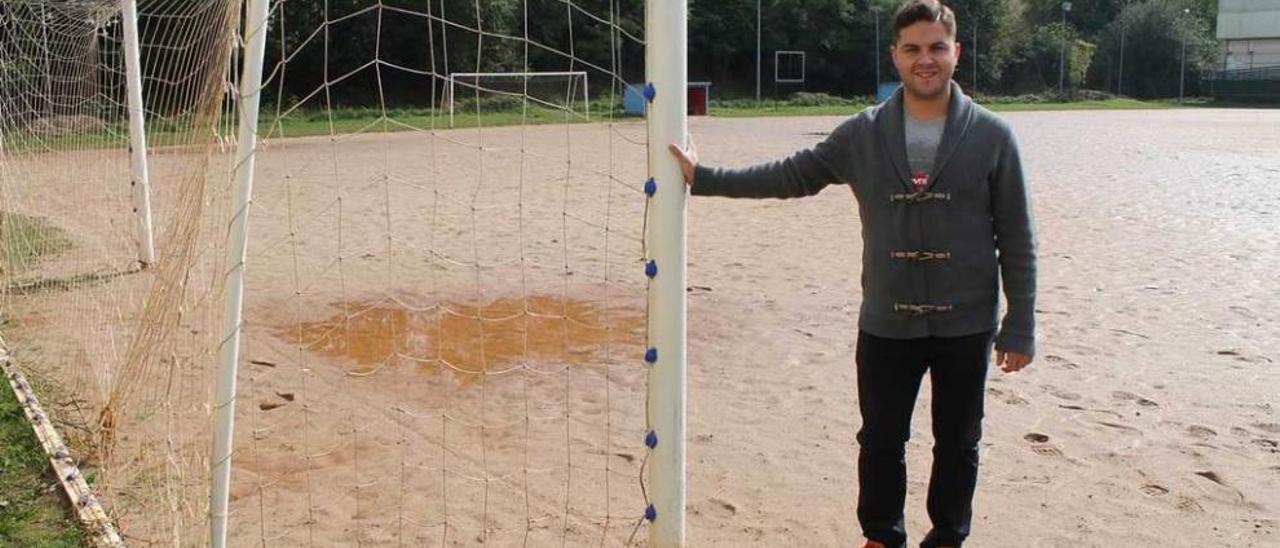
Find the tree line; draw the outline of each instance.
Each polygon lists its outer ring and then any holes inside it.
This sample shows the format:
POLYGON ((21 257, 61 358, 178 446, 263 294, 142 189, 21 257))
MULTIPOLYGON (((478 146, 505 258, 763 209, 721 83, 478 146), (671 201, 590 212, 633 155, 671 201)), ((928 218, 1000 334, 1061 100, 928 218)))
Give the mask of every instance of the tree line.
MULTIPOLYGON (((1062 0, 946 0, 957 14, 962 56, 954 78, 967 88, 991 94, 1024 94, 1058 90, 1060 57, 1065 57, 1066 90, 1092 89, 1146 98, 1177 96, 1184 42, 1186 46, 1186 77, 1188 94, 1197 92, 1200 74, 1214 68, 1217 48, 1214 33, 1218 0, 1073 0, 1065 18, 1062 0), (1122 36, 1124 44, 1123 68, 1120 57, 1122 36)), ((896 80, 888 50, 893 41, 892 18, 898 0, 761 0, 764 93, 782 94, 799 86, 773 85, 772 50, 805 50, 807 61, 807 90, 842 94, 868 94, 874 91, 878 63, 882 80, 896 80), (878 43, 875 30, 877 20, 881 29, 878 43)), ((736 94, 754 94, 756 67, 756 0, 690 0, 690 77, 710 80, 736 94)))
MULTIPOLYGON (((448 73, 586 70, 591 73, 592 91, 596 96, 644 79, 644 1, 638 0, 291 0, 280 3, 273 17, 268 60, 289 59, 282 79, 267 94, 282 94, 286 102, 299 101, 341 77, 342 83, 328 88, 324 100, 334 104, 367 106, 380 101, 392 106, 439 102, 440 76, 448 73), (383 61, 382 71, 367 65, 373 58, 383 61)), ((955 78, 966 88, 989 94, 1025 94, 1057 91, 1061 70, 1067 91, 1091 89, 1145 98, 1178 96, 1184 50, 1187 94, 1197 94, 1201 73, 1214 69, 1217 47, 1213 32, 1218 0, 1071 0, 1071 11, 1064 11, 1062 0, 950 0, 959 22, 956 36, 964 48, 955 78)), ((899 0, 760 0, 763 91, 766 96, 782 97, 801 90, 846 96, 874 94, 877 65, 883 82, 897 79, 888 51, 893 39, 892 16, 899 0), (805 83, 774 84, 773 51, 805 51, 805 83)), ((689 0, 688 38, 690 79, 711 81, 717 97, 752 97, 756 88, 757 0, 689 0)))

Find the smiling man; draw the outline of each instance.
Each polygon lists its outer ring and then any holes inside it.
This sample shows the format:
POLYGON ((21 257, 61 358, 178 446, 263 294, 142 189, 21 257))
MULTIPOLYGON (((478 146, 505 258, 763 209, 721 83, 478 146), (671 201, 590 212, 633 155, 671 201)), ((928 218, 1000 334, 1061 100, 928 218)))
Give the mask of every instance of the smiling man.
POLYGON ((862 426, 857 435, 859 490, 857 514, 869 548, 906 547, 907 537, 903 518, 906 492, 905 446, 910 434, 911 416, 924 373, 930 374, 932 393, 933 464, 926 505, 933 526, 920 547, 959 547, 969 535, 978 464, 986 378, 993 344, 996 364, 1009 374, 1030 365, 1034 354, 1035 248, 1029 199, 1014 134, 1004 121, 971 101, 951 79, 960 55, 954 12, 935 0, 908 0, 895 14, 892 55, 904 85, 892 98, 843 122, 825 141, 782 160, 741 169, 719 169, 698 165, 696 151, 671 145, 694 195, 746 198, 793 198, 812 195, 833 184, 849 186, 858 202, 863 237, 862 300, 855 362, 862 426), (999 322, 999 292, 1002 282, 1008 310, 999 322))

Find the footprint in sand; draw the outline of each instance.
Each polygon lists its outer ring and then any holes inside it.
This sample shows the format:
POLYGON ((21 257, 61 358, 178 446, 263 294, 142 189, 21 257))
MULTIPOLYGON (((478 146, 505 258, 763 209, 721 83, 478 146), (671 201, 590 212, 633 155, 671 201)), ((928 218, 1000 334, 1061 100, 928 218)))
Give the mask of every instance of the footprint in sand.
POLYGON ((1054 457, 1060 457, 1064 455, 1061 450, 1055 447, 1047 445, 1035 445, 1032 449, 1035 453, 1043 456, 1054 457))
POLYGON ((1048 443, 1050 438, 1046 435, 1032 432, 1025 435, 1023 439, 1032 443, 1032 451, 1040 455, 1054 457, 1059 457, 1063 455, 1060 449, 1048 443))
POLYGON ((1146 484, 1139 489, 1146 495, 1154 497, 1161 496, 1168 494, 1169 490, 1162 486, 1155 484, 1146 484))
POLYGON ((1192 437, 1197 439, 1206 440, 1217 436, 1217 432, 1210 428, 1198 425, 1192 425, 1187 428, 1187 433, 1192 437))
POLYGON ((1026 405, 1030 402, 1017 394, 1004 391, 998 388, 990 387, 987 392, 1002 402, 1009 405, 1026 405))
POLYGON ((1255 313, 1251 310, 1247 308, 1239 306, 1229 306, 1227 309, 1239 315, 1248 319, 1256 319, 1257 317, 1255 313))
POLYGON ((1280 452, 1280 444, 1275 440, 1264 438, 1258 438, 1251 441, 1251 443, 1260 447, 1272 453, 1280 452))
POLYGON ((1196 471, 1195 475, 1199 476, 1225 488, 1233 492, 1240 502, 1244 503, 1247 502, 1243 493, 1231 485, 1218 474, 1212 470, 1196 471))
POLYGON ((1112 393, 1114 399, 1122 401, 1132 401, 1141 406, 1148 407, 1159 407, 1158 403, 1154 401, 1126 391, 1116 391, 1112 393))
POLYGON ((1048 363, 1067 369, 1075 369, 1079 368, 1079 365, 1065 358, 1054 355, 1048 355, 1045 359, 1048 363))
POLYGON ((1059 389, 1051 386, 1046 386, 1050 394, 1055 397, 1067 401, 1078 401, 1083 398, 1080 394, 1059 389))
POLYGON ((1106 421, 1094 421, 1096 424, 1110 428, 1132 433, 1141 433, 1141 429, 1118 423, 1106 421))
POLYGON ((1176 509, 1186 512, 1203 512, 1204 510, 1202 506, 1195 500, 1191 498, 1183 496, 1179 496, 1175 505, 1176 509))
POLYGON ((1206 479, 1223 486, 1227 486, 1226 482, 1214 471, 1196 471, 1195 474, 1206 479))
POLYGON ((737 509, 736 505, 728 501, 715 497, 713 497, 708 500, 710 504, 710 510, 708 513, 724 518, 731 517, 737 513, 737 509))
POLYGON ((1255 423, 1251 425, 1258 429, 1268 433, 1275 434, 1280 434, 1280 424, 1274 423, 1255 423))

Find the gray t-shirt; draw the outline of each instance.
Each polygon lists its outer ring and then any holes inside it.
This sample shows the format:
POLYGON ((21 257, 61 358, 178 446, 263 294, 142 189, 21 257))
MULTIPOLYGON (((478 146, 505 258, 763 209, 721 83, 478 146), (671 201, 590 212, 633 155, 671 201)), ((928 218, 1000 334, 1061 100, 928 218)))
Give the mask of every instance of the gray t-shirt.
POLYGON ((946 117, 928 121, 923 121, 913 118, 910 114, 904 113, 904 123, 906 151, 911 172, 912 181, 917 191, 925 190, 928 183, 928 177, 931 172, 945 127, 946 117))

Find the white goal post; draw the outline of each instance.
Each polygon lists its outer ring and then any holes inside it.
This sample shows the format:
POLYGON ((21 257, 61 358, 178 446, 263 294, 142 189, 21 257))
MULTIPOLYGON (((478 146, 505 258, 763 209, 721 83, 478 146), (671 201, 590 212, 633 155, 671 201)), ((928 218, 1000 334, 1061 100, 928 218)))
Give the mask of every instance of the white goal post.
POLYGON ((804 83, 806 79, 806 51, 793 51, 781 50, 775 52, 775 83, 804 83), (793 70, 785 72, 781 70, 784 61, 788 63, 790 68, 794 69, 798 65, 799 71, 797 75, 793 70))
MULTIPOLYGON (((516 97, 527 98, 532 102, 551 108, 564 108, 560 105, 540 98, 530 96, 526 93, 509 91, 483 87, 479 82, 481 79, 500 78, 568 77, 571 85, 575 78, 581 77, 581 97, 584 102, 584 116, 589 119, 590 107, 588 80, 588 74, 584 71, 566 71, 556 72, 461 73, 452 73, 447 76, 444 99, 449 112, 450 128, 455 127, 455 114, 457 102, 457 88, 460 83, 465 88, 488 93, 516 97)), ((578 94, 571 89, 570 93, 575 99, 578 94)))
POLYGON ((147 145, 142 83, 142 68, 138 28, 136 0, 120 0, 120 14, 124 38, 130 142, 131 180, 134 213, 138 223, 138 247, 139 261, 143 268, 153 266, 156 262, 150 196, 150 177, 147 162, 147 145))
POLYGON ((94 496, 125 538, 158 539, 177 545, 424 544, 563 544, 684 546, 686 533, 687 187, 668 145, 688 142, 688 0, 636 0, 608 3, 570 0, 513 17, 392 2, 287 2, 275 0, 0 0, 0 221, 0 266, 10 286, 5 310, 46 316, 49 329, 0 330, 16 347, 43 348, 36 370, 83 397, 29 419, 73 426, 87 434, 84 447, 49 448, 51 459, 98 462, 94 496), (622 116, 623 89, 642 100, 643 119, 622 116), (526 32, 531 27, 574 30, 584 17, 600 24, 588 32, 526 32), (501 47, 467 47, 470 40, 512 40, 501 47), (20 290, 70 279, 56 292, 20 290), (598 111, 593 115, 588 79, 595 78, 598 111))

